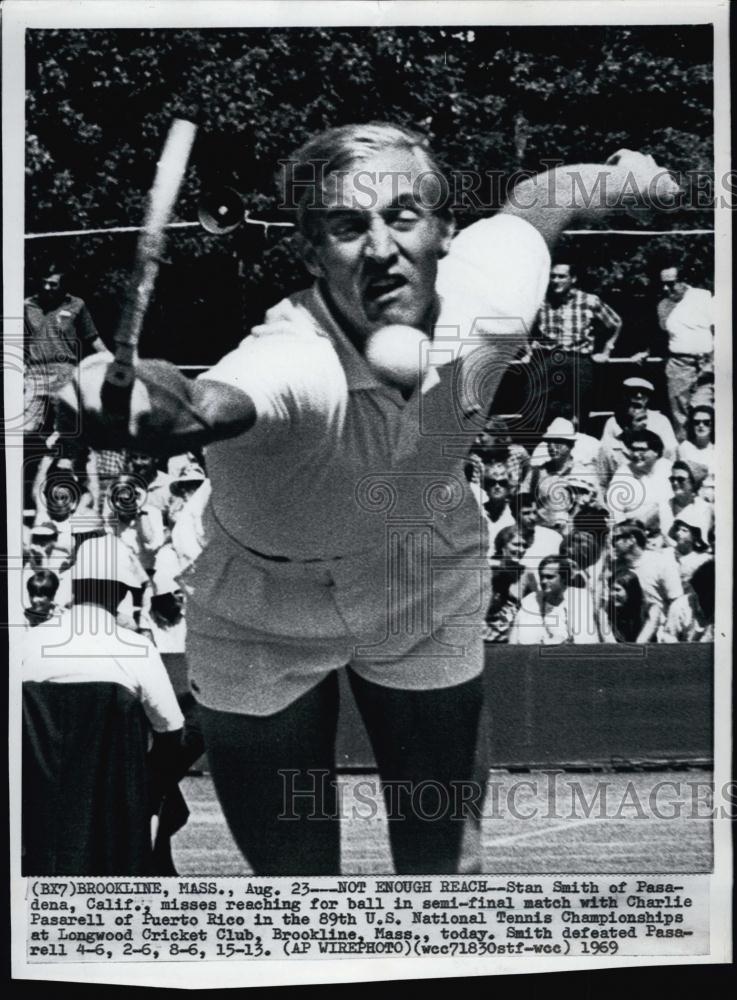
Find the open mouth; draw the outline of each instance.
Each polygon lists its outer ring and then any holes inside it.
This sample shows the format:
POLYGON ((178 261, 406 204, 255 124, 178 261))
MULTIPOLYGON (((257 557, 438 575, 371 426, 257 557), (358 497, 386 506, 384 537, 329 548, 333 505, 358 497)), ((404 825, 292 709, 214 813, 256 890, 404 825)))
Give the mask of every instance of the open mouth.
POLYGON ((368 300, 374 302, 391 295, 407 284, 407 279, 401 275, 395 275, 386 275, 378 276, 369 280, 367 284, 365 293, 368 300))

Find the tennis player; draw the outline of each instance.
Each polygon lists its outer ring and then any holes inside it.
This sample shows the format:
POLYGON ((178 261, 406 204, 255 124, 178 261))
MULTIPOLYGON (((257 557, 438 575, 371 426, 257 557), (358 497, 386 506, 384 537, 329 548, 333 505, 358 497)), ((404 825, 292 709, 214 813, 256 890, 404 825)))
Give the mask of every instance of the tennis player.
POLYGON ((83 362, 78 390, 89 434, 140 449, 180 451, 205 444, 212 494, 206 518, 207 544, 190 580, 187 653, 215 788, 234 838, 256 874, 337 874, 340 870, 340 804, 335 783, 335 741, 338 707, 337 669, 344 666, 373 747, 386 803, 393 861, 399 873, 437 873, 478 870, 478 789, 473 783, 482 695, 482 624, 488 602, 485 523, 463 475, 464 456, 480 428, 474 412, 487 407, 509 361, 525 341, 548 284, 551 246, 574 218, 599 216, 626 190, 646 202, 678 192, 650 158, 623 150, 606 164, 560 168, 521 183, 502 211, 455 234, 447 183, 423 137, 391 124, 340 127, 318 135, 297 151, 282 176, 284 205, 295 209, 306 265, 315 279, 312 286, 280 301, 235 349, 193 384, 162 363, 139 362, 128 427, 122 437, 99 403, 105 363, 83 362), (389 325, 424 332, 431 341, 414 388, 379 377, 364 356, 372 333, 389 325), (476 385, 483 385, 484 399, 474 400, 476 385))

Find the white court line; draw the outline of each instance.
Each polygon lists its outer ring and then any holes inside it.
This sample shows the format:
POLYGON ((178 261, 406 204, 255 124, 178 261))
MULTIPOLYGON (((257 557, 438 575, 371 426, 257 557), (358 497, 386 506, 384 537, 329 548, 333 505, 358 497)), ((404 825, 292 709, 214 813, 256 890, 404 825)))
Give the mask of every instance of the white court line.
MULTIPOLYGON (((516 834, 512 834, 487 841, 483 836, 483 816, 482 819, 482 837, 484 846, 493 847, 504 844, 512 844, 525 839, 537 836, 553 834, 560 831, 567 831, 597 822, 600 822, 613 819, 610 817, 596 817, 572 821, 555 826, 538 830, 534 830, 516 834)), ((620 822, 627 822, 627 818, 623 816, 620 822)))

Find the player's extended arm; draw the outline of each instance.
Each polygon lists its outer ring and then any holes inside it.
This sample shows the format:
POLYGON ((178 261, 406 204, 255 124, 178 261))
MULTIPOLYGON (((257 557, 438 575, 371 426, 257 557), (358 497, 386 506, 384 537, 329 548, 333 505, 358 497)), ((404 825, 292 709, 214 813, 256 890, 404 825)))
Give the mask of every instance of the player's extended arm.
POLYGON ((239 435, 250 429, 256 421, 256 408, 250 397, 238 388, 215 381, 187 379, 171 362, 139 358, 135 364, 135 373, 127 419, 123 419, 109 412, 102 402, 102 389, 111 359, 110 354, 95 354, 82 362, 74 379, 62 388, 57 398, 57 423, 62 435, 77 435, 94 448, 128 448, 155 454, 176 454, 239 435))
POLYGON ((631 211, 643 208, 671 208, 681 189, 668 171, 658 166, 651 156, 627 150, 619 150, 604 164, 581 164, 559 167, 524 180, 517 184, 502 211, 523 218, 537 228, 550 247, 555 245, 563 230, 575 221, 593 221, 616 209, 631 211))

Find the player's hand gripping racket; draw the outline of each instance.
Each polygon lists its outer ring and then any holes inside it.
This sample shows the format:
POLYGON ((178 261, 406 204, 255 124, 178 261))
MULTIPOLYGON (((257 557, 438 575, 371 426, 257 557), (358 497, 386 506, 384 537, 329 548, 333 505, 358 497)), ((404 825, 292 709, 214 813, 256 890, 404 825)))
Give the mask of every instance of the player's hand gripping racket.
POLYGON ((144 225, 138 242, 135 263, 128 288, 121 318, 115 337, 115 355, 107 370, 100 399, 108 416, 118 421, 127 423, 137 358, 137 347, 144 319, 152 294, 165 241, 165 229, 175 205, 196 133, 196 126, 191 122, 177 118, 170 128, 151 188, 144 225))

